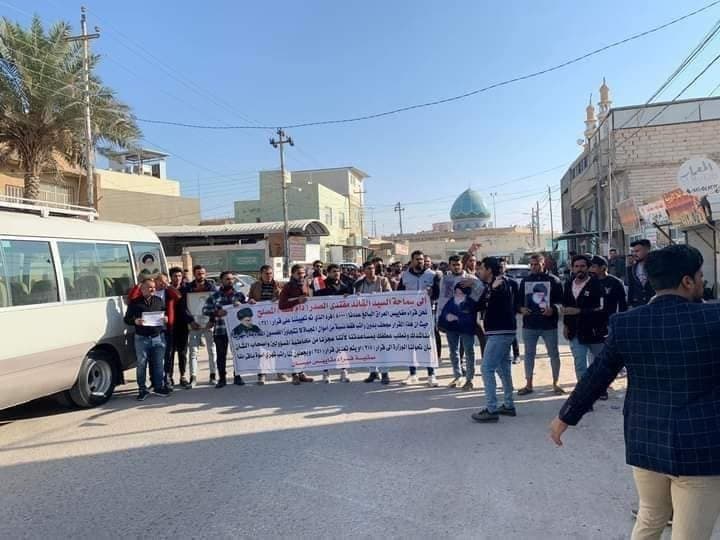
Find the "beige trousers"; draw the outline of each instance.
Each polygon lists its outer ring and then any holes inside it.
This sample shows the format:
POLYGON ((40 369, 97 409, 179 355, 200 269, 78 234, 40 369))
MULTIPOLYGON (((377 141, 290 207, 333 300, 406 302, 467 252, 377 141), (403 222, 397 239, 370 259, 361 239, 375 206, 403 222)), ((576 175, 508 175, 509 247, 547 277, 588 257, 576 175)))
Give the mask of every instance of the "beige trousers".
POLYGON ((639 497, 639 510, 636 523, 632 533, 632 540, 655 540, 660 538, 669 519, 673 519, 672 532, 672 540, 709 540, 720 512, 720 476, 673 476, 633 467, 633 474, 639 497))

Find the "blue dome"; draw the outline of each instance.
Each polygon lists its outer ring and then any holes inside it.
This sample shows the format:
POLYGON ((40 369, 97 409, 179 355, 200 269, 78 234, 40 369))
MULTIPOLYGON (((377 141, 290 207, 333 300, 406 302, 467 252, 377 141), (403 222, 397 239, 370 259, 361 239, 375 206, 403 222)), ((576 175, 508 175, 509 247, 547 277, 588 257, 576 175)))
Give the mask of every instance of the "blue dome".
POLYGON ((480 193, 471 189, 467 189, 455 201, 451 208, 450 217, 453 221, 457 220, 477 218, 482 219, 491 219, 491 214, 484 202, 480 193))

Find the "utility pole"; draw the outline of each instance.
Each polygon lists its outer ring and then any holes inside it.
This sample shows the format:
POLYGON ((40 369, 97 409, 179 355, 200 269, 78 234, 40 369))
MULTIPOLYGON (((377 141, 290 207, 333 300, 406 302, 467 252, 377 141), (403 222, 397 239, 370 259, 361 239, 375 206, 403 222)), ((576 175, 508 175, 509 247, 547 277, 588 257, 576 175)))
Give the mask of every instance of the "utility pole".
POLYGON ((540 232, 541 232, 540 218, 540 214, 539 201, 536 201, 536 215, 537 243, 539 248, 542 249, 542 245, 540 232))
POLYGON ((532 239, 532 245, 534 251, 537 242, 536 241, 535 217, 535 210, 532 206, 531 209, 531 222, 530 227, 531 225, 532 239))
POLYGON ((554 229, 553 218, 552 197, 552 193, 551 188, 552 187, 548 186, 548 191, 550 219, 551 246, 551 253, 554 248, 554 229))
POLYGON ((288 213, 287 190, 287 183, 285 177, 284 146, 286 143, 294 147, 294 143, 291 137, 287 136, 280 127, 276 132, 279 139, 271 138, 269 143, 275 148, 279 148, 281 180, 283 215, 284 237, 284 250, 283 271, 284 277, 289 277, 289 262, 290 258, 289 249, 289 230, 288 213))
POLYGON ((493 227, 496 228, 498 227, 497 222, 496 203, 495 199, 498 194, 497 192, 491 192, 490 195, 492 199, 493 209, 493 227))
POLYGON ((85 130, 86 146, 85 151, 88 205, 95 208, 94 178, 94 147, 92 135, 91 113, 90 90, 90 63, 89 40, 100 38, 99 28, 95 27, 95 33, 88 35, 87 28, 86 9, 83 5, 81 8, 81 35, 75 36, 69 36, 65 38, 67 42, 83 41, 83 67, 84 89, 85 117, 85 130))
POLYGON ((394 206, 394 211, 398 213, 399 215, 399 224, 400 234, 402 235, 403 234, 403 230, 402 213, 406 210, 402 207, 400 202, 399 202, 394 206))
POLYGON ((364 247, 364 241, 363 243, 364 235, 364 199, 363 195, 367 192, 361 188, 360 190, 355 190, 354 193, 359 196, 359 207, 358 214, 360 229, 360 243, 361 247, 364 247))

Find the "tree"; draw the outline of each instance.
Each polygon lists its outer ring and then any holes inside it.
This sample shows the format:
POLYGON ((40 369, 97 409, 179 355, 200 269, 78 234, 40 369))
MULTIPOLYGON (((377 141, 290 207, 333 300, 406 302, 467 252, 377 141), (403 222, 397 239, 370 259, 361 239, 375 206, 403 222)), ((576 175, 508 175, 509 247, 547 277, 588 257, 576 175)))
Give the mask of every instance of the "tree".
MULTIPOLYGON (((47 32, 36 15, 28 29, 4 18, 0 21, 0 151, 5 159, 11 155, 19 160, 24 174, 24 198, 39 199, 41 173, 48 170, 60 173, 63 160, 71 165, 85 166, 85 151, 83 56, 82 43, 66 41, 71 29, 66 22, 55 23, 47 32)), ((128 106, 117 99, 113 90, 105 86, 93 72, 99 61, 99 55, 91 55, 90 60, 90 86, 93 145, 104 144, 122 148, 131 148, 140 136, 140 131, 128 106)))

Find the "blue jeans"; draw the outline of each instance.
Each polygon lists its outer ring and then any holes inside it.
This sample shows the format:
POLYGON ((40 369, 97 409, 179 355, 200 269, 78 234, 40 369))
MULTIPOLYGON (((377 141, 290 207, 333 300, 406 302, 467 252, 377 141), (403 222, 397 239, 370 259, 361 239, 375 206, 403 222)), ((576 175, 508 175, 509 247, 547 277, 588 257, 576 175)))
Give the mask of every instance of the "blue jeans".
POLYGON ((604 343, 592 344, 583 344, 579 342, 577 337, 571 340, 570 347, 574 359, 576 378, 578 382, 585 373, 595 357, 597 356, 604 347, 604 343))
POLYGON ((460 361, 460 343, 462 343, 466 359, 466 374, 467 380, 472 380, 475 375, 474 334, 463 334, 448 331, 446 334, 449 350, 450 358, 452 365, 454 378, 459 378, 463 376, 460 361))
POLYGON ((164 358, 166 345, 164 335, 152 336, 142 336, 135 334, 134 339, 136 358, 136 373, 138 386, 140 391, 147 391, 146 380, 146 374, 149 361, 151 384, 156 390, 163 387, 164 367, 164 358))
POLYGON ((525 355, 524 362, 526 379, 531 382, 533 378, 537 345, 539 338, 542 338, 550 359, 553 381, 553 383, 557 383, 559 379, 560 369, 560 357, 558 345, 558 332, 557 328, 548 330, 524 328, 522 333, 525 349, 525 355))
POLYGON ((511 357, 510 353, 515 334, 488 335, 481 367, 483 381, 486 397, 486 405, 489 412, 497 412, 496 376, 496 371, 500 377, 503 387, 504 404, 506 408, 514 408, 513 395, 513 386, 511 374, 511 357))

